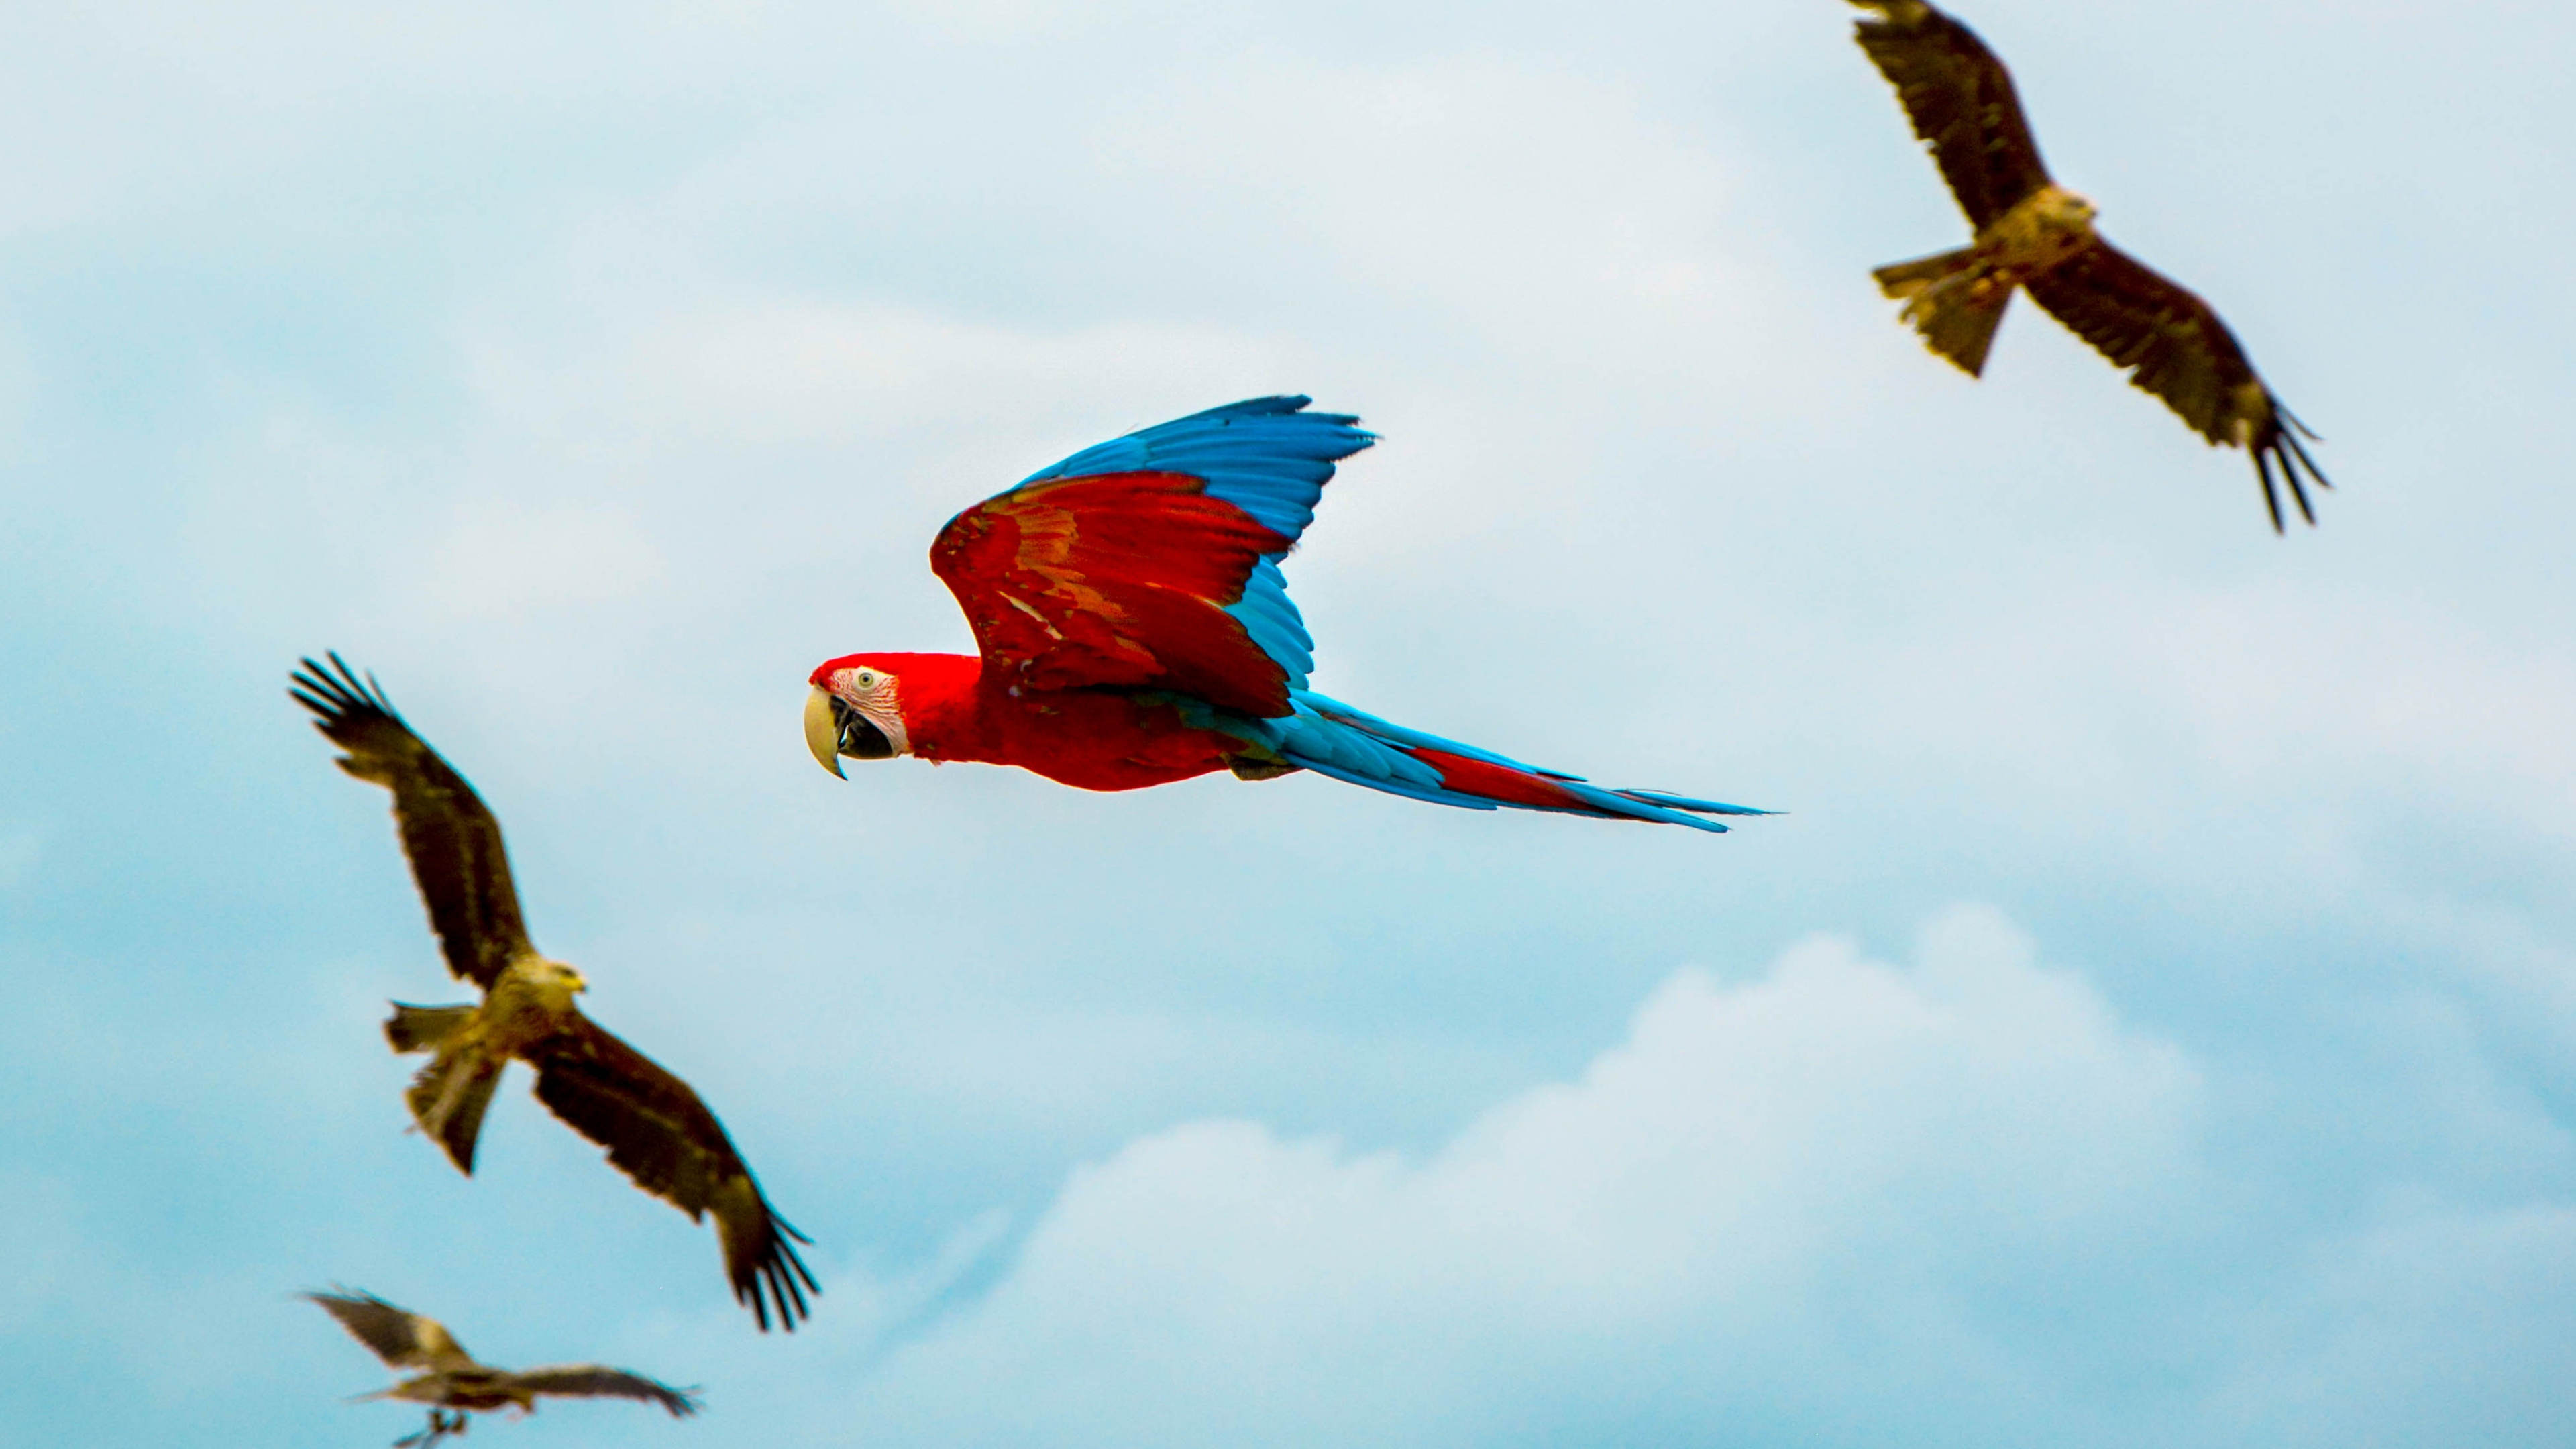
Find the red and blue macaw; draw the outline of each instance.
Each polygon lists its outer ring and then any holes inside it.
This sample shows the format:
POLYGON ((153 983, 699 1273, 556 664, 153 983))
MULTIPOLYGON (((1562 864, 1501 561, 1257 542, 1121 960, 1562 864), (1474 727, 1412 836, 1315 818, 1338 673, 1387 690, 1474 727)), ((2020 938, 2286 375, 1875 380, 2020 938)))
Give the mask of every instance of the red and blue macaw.
POLYGON ((1015 765, 1062 783, 1094 790, 1137 789, 1227 769, 1243 779, 1268 779, 1301 769, 1418 800, 1477 809, 1508 807, 1727 830, 1712 817, 1769 812, 1653 791, 1605 788, 1383 720, 1307 689, 1313 644, 1278 567, 1305 530, 1336 463, 1376 441, 1352 416, 1306 412, 1306 396, 1253 399, 1190 415, 1080 452, 950 519, 932 545, 930 566, 968 615, 981 654, 861 653, 830 659, 811 673, 804 734, 818 762, 840 776, 839 759, 916 758, 1015 765))

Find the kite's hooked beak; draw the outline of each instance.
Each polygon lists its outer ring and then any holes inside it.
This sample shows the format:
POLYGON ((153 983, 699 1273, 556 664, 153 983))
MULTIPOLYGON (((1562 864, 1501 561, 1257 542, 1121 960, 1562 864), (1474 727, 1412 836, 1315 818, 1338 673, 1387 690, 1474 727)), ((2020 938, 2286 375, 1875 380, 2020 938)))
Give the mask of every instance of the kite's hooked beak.
POLYGON ((839 713, 844 707, 838 699, 820 687, 810 689, 803 716, 804 737, 818 764, 837 777, 847 778, 838 763, 840 733, 839 713))

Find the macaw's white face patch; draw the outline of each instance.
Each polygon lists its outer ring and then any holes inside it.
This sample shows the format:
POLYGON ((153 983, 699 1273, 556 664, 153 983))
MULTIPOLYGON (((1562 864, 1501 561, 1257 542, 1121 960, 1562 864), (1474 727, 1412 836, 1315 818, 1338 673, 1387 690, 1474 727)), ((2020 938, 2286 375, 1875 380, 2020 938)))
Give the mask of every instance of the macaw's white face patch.
POLYGON ((909 740, 898 702, 899 683, 895 675, 871 666, 853 666, 832 672, 828 691, 818 691, 808 710, 809 742, 829 769, 834 758, 881 759, 909 754, 909 740), (818 730, 829 733, 829 753, 817 734, 818 730))

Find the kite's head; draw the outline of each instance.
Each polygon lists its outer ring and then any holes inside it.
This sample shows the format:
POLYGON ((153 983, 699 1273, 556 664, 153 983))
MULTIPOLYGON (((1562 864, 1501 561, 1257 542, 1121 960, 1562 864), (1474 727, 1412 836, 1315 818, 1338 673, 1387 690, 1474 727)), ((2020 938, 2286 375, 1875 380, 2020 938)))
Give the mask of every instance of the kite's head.
POLYGON ((2067 230, 2088 229, 2098 215, 2098 208, 2087 198, 2062 188, 2050 186, 2044 194, 2044 205, 2048 219, 2067 230))
POLYGON ((804 711, 804 735, 818 764, 840 777, 839 757, 869 760, 890 758, 910 753, 910 741, 900 705, 901 667, 916 656, 863 653, 834 659, 817 668, 808 679, 812 687, 804 711))
POLYGON ((587 990, 587 978, 569 964, 547 958, 542 958, 521 969, 527 981, 543 995, 568 1005, 573 996, 587 990))

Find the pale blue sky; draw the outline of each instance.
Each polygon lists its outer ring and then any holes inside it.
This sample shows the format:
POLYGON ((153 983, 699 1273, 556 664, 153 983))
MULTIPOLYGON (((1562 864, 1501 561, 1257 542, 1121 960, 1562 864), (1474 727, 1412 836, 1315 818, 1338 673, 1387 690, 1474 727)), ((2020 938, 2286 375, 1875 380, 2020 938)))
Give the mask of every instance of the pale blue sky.
POLYGON ((2241 454, 2214 452, 2025 304, 1977 384, 1921 352, 1866 275, 1964 234, 1837 4, 1276 6, 990 4, 95 8, 0 17, 0 959, 1 1328, 10 1443, 377 1445, 417 1415, 339 1402, 384 1376, 295 1290, 341 1280, 440 1316, 495 1361, 603 1358, 708 1390, 704 1419, 574 1404, 483 1432, 518 1445, 2447 1444, 2564 1438, 2576 1347, 2576 594, 2572 586, 2576 20, 2545 6, 1982 3, 1965 14, 2013 64, 2050 161, 2121 243, 2210 296, 2324 445, 2323 528, 2272 537, 2241 454), (796 733, 804 673, 837 652, 967 645, 923 553, 949 513, 1080 445, 1239 396, 1293 389, 1384 434, 1335 481, 1287 577, 1318 639, 1316 686, 1397 720, 1598 778, 1788 809, 1731 835, 1440 810, 1307 777, 1092 796, 1013 772, 901 762, 817 772, 796 733), (723 1293, 711 1234, 637 1194, 512 1082, 470 1183, 406 1133, 383 1001, 450 999, 377 793, 343 779, 282 690, 296 656, 334 646, 369 668, 502 814, 539 944, 590 974, 592 1013, 699 1086, 799 1226, 828 1289, 809 1331, 763 1339, 723 1293))

